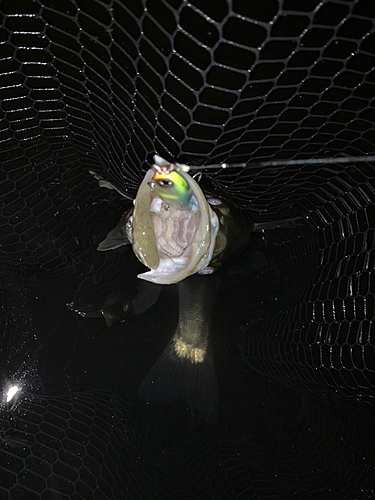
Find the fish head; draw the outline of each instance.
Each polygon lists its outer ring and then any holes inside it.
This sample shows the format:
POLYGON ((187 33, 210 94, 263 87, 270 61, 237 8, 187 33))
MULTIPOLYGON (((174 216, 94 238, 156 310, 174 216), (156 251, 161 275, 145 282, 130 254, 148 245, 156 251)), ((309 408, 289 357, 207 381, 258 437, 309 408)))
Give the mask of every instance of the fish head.
POLYGON ((139 278, 159 284, 169 284, 176 283, 205 268, 211 260, 219 227, 219 222, 217 216, 210 207, 202 191, 197 183, 187 172, 188 166, 170 163, 155 155, 155 164, 147 173, 139 188, 135 201, 133 219, 133 249, 139 260, 151 270, 138 275, 139 278))

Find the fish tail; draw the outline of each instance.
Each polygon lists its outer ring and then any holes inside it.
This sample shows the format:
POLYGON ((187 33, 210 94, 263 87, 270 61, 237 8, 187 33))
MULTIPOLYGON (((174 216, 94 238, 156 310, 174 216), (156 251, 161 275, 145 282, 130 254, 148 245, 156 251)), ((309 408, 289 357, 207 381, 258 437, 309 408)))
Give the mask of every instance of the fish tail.
POLYGON ((212 353, 207 351, 203 361, 199 362, 192 362, 191 360, 178 356, 175 349, 174 337, 167 345, 162 354, 146 376, 139 389, 138 395, 141 399, 150 403, 156 403, 182 400, 186 402, 194 414, 212 418, 217 413, 218 401, 218 388, 212 353))

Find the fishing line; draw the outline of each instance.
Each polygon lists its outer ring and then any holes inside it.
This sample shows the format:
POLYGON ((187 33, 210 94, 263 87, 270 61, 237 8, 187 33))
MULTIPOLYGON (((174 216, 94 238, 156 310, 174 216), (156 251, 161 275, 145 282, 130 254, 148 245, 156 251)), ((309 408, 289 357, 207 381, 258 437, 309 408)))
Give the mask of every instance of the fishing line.
POLYGON ((225 163, 209 165, 193 166, 189 166, 189 170, 212 169, 222 169, 220 170, 237 168, 256 167, 269 167, 306 165, 307 164, 311 165, 332 164, 336 163, 345 164, 356 162, 375 162, 375 155, 367 155, 369 156, 347 157, 334 157, 324 158, 308 159, 286 160, 274 160, 259 162, 250 162, 229 164, 225 163))

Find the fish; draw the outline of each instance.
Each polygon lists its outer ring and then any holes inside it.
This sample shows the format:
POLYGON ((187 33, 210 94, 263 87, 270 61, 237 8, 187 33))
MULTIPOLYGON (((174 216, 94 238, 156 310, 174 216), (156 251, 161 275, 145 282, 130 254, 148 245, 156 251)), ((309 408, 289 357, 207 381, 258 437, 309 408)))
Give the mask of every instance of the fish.
MULTIPOLYGON (((150 270, 139 274, 139 278, 159 284, 174 284, 196 273, 211 274, 230 258, 234 257, 246 250, 254 225, 246 212, 238 209, 225 193, 215 193, 212 189, 202 190, 194 178, 187 173, 189 166, 168 162, 155 154, 153 166, 146 174, 138 190, 133 207, 124 213, 119 223, 98 246, 98 251, 108 251, 131 243, 134 253, 142 263, 150 270)), ((118 187, 100 178, 100 185, 121 192, 118 187)))
MULTIPOLYGON (((184 400, 194 413, 209 417, 217 415, 218 405, 218 389, 212 349, 212 321, 217 297, 223 275, 215 273, 224 265, 233 262, 246 253, 249 248, 252 233, 280 227, 292 227, 299 222, 295 218, 263 224, 255 224, 246 211, 241 209, 224 193, 214 188, 210 181, 199 173, 190 177, 188 165, 169 162, 155 154, 154 164, 146 173, 131 207, 122 216, 118 224, 96 248, 100 253, 114 250, 126 245, 131 245, 135 256, 149 271, 139 273, 137 277, 158 288, 165 285, 177 287, 179 298, 179 318, 175 332, 160 356, 145 377, 138 391, 139 398, 150 403, 184 400)), ((140 287, 133 301, 133 313, 142 313, 157 302, 159 294, 147 287, 140 287)), ((124 198, 129 198, 127 191, 93 172, 102 187, 117 190, 124 198)), ((107 324, 113 321, 113 314, 106 310, 107 324)))

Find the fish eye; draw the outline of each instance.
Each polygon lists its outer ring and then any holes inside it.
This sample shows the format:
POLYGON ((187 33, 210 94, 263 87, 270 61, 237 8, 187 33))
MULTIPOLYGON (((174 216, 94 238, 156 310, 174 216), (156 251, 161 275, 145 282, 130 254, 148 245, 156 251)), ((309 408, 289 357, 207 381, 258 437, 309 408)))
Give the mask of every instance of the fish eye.
POLYGON ((164 187, 169 187, 173 185, 172 181, 164 179, 157 179, 157 181, 155 182, 157 182, 159 186, 164 187))

